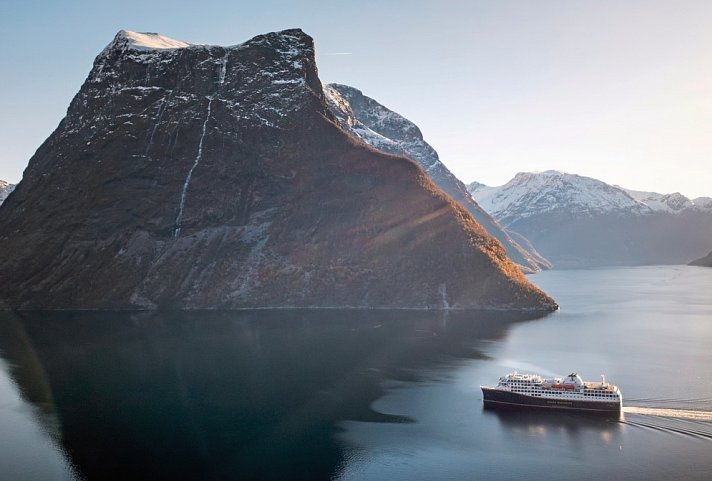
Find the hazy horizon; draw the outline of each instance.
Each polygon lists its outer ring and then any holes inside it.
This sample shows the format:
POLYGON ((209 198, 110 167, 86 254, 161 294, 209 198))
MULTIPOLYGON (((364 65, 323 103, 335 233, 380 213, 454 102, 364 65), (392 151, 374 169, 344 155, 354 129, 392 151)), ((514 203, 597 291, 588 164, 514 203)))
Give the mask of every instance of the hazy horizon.
POLYGON ((279 1, 262 2, 259 6, 220 1, 205 5, 180 6, 160 1, 148 5, 131 0, 117 4, 102 5, 81 1, 66 5, 41 2, 5 6, 0 26, 0 58, 7 70, 0 82, 0 144, 0 178, 16 184, 33 153, 56 127, 92 66, 93 60, 119 29, 159 32, 170 37, 195 43, 233 45, 265 32, 299 27, 315 39, 321 80, 351 85, 417 124, 445 164, 464 182, 478 181, 488 185, 503 185, 519 171, 559 170, 595 178, 630 189, 665 193, 679 192, 688 197, 712 196, 709 186, 712 144, 712 35, 705 19, 712 18, 712 3, 689 0, 673 4, 660 1, 598 2, 584 5, 556 0, 547 3, 479 1, 463 4, 451 0, 439 4, 394 2, 328 3, 310 1, 296 5, 279 1))

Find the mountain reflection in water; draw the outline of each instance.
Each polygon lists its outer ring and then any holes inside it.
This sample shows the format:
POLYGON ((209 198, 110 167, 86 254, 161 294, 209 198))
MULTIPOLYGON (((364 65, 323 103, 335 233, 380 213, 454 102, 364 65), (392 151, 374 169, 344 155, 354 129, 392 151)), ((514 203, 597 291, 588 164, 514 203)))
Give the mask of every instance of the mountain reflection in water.
POLYGON ((450 359, 483 357, 476 347, 479 340, 502 338, 509 324, 525 320, 532 315, 502 313, 335 310, 266 310, 238 312, 110 313, 68 312, 62 313, 0 314, 0 351, 24 399, 38 408, 38 419, 81 476, 89 480, 134 479, 328 479, 335 476, 344 462, 347 446, 337 437, 341 420, 407 423, 408 417, 379 413, 370 407, 381 395, 385 379, 418 381, 418 369, 450 359))

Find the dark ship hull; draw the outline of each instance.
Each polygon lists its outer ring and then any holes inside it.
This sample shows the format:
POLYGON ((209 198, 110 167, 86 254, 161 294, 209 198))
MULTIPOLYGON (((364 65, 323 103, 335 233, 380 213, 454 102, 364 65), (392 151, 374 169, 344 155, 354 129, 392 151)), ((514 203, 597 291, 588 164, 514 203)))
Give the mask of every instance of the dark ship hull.
POLYGON ((485 408, 531 409, 545 409, 568 410, 582 411, 594 413, 616 413, 621 411, 621 403, 614 401, 597 401, 581 399, 556 399, 526 395, 500 389, 482 387, 485 408))

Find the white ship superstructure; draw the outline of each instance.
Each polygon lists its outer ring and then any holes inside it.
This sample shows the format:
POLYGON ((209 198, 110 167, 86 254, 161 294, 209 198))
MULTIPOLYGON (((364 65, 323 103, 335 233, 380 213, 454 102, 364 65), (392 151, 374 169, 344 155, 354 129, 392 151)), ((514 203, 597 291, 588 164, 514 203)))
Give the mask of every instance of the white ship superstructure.
POLYGON ((536 374, 522 374, 515 371, 500 378, 496 387, 482 387, 485 404, 492 404, 586 410, 597 411, 620 411, 622 404, 622 394, 618 387, 605 381, 605 376, 601 376, 601 382, 586 382, 575 372, 565 377, 555 377, 546 379, 536 374))

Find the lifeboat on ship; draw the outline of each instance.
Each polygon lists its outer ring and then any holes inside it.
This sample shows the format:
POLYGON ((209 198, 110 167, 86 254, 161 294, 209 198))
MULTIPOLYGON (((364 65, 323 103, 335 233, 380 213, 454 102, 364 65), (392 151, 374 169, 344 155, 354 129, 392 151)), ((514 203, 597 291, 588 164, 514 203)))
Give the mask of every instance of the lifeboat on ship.
POLYGON ((514 372, 500 378, 500 382, 495 387, 481 386, 485 407, 516 408, 574 410, 586 412, 619 415, 622 409, 623 397, 617 386, 606 383, 603 377, 600 383, 584 382, 578 374, 574 372, 564 378, 557 377, 546 379, 534 374, 519 374, 514 372), (606 393, 606 395, 590 395, 593 393, 606 393), (542 390, 530 389, 533 386, 542 390), (560 394, 566 392, 565 396, 560 394))

